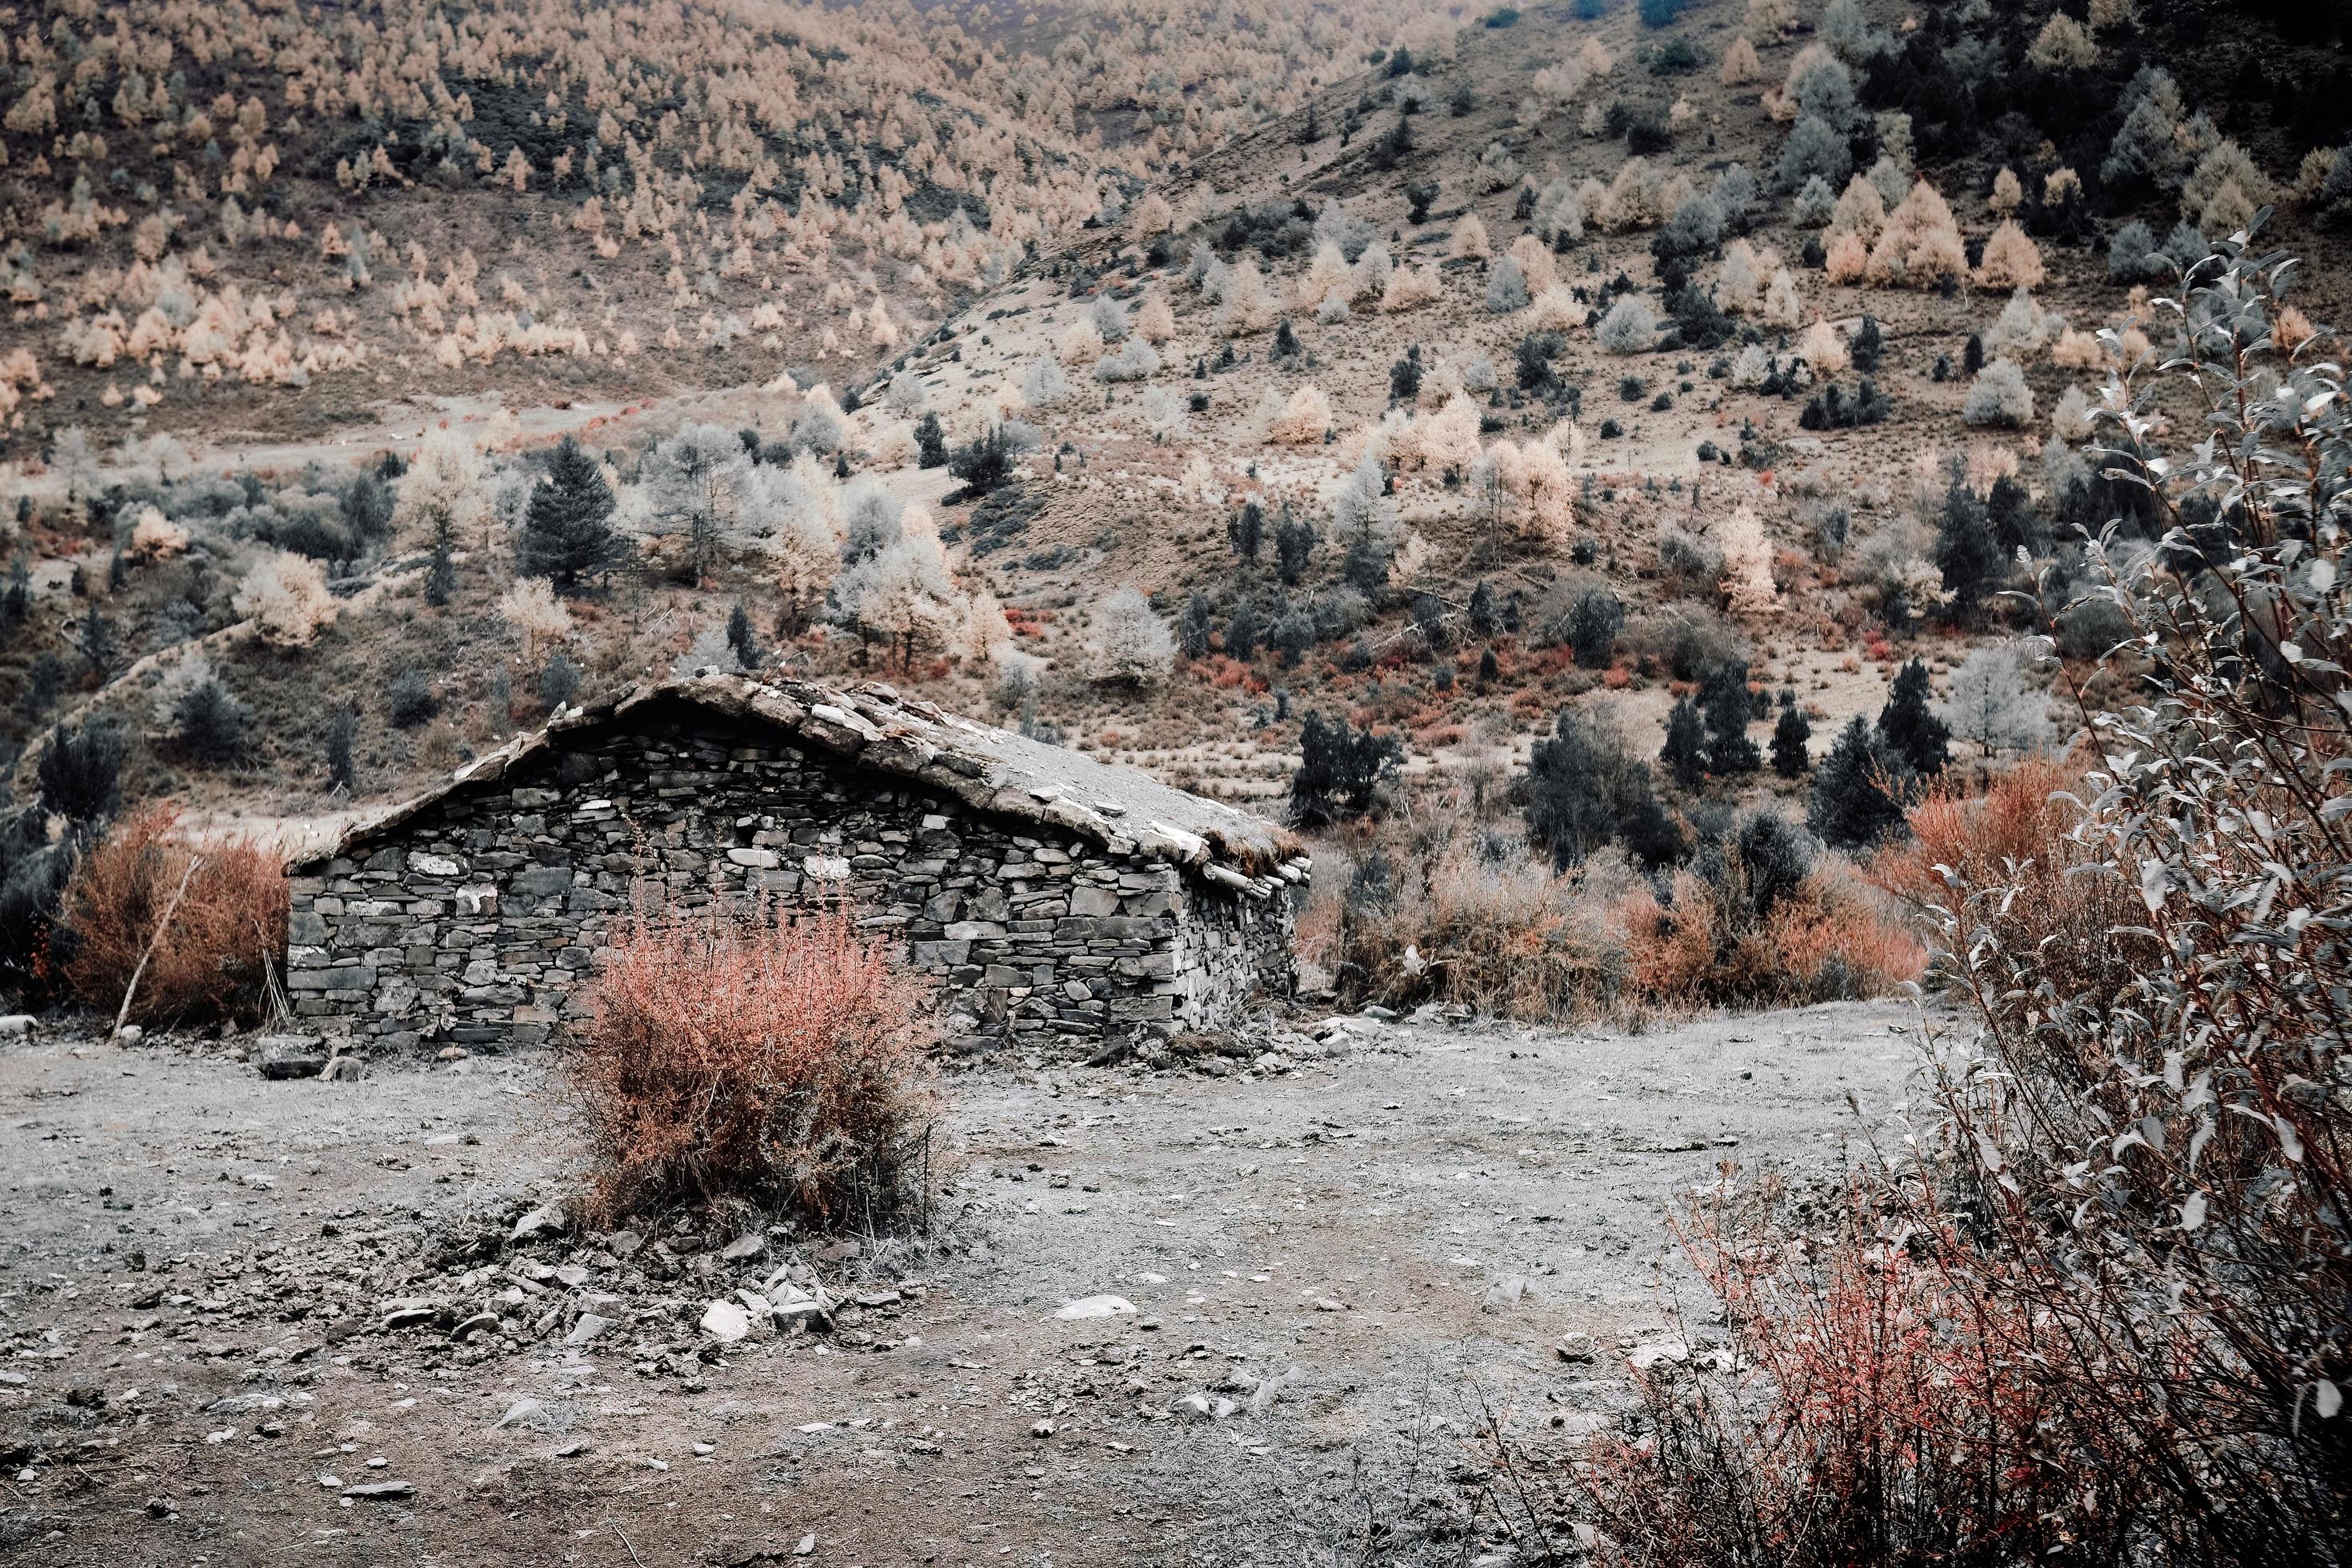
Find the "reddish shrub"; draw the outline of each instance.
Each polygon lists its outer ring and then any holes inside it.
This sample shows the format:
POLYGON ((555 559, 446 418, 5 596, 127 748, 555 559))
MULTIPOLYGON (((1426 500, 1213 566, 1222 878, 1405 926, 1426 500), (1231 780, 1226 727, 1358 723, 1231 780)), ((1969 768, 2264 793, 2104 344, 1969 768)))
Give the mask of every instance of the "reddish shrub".
POLYGON ((2080 832, 2085 814, 2078 799, 2090 794, 2079 765, 2046 760, 2026 762, 1990 781, 1982 795, 1972 799, 1955 785, 1931 793, 1907 814, 1912 836, 1882 850, 1868 867, 1871 879, 1939 928, 1949 912, 1967 942, 1990 933, 2002 949, 2034 952, 2034 984, 1987 988, 1988 1003, 2005 1023, 2034 1012, 2042 985, 2053 985, 2059 994, 2115 997, 2160 955, 2141 929, 2144 914, 2137 892, 2096 862, 2094 847, 2080 832))
POLYGON ((83 1005, 111 1016, 137 971, 140 984, 128 1018, 145 1024, 169 1025, 226 1018, 252 1021, 265 1015, 279 998, 277 967, 287 942, 288 894, 280 859, 246 841, 200 846, 177 837, 178 811, 163 803, 143 808, 121 822, 83 858, 68 885, 61 910, 58 950, 65 984, 83 1005), (187 885, 167 923, 158 927, 185 874, 187 885), (143 973, 138 968, 152 940, 143 973))
POLYGON ((792 1208, 821 1219, 878 1219, 918 1193, 920 1147, 930 1110, 920 992, 879 943, 860 938, 848 914, 836 910, 782 917, 765 910, 728 912, 715 903, 695 911, 642 909, 615 937, 589 992, 589 1017, 571 1065, 600 1159, 599 1194, 609 1213, 669 1201, 738 1202, 792 1208))
POLYGON ((1735 855, 1721 880, 1710 881, 1685 871, 1675 877, 1671 909, 1643 887, 1620 902, 1615 912, 1627 948, 1629 988, 1641 998, 1672 1007, 1775 1005, 1884 994, 1921 973, 1926 952, 1850 873, 1834 865, 1822 867, 1758 914, 1735 855))
POLYGON ((1736 1201, 1726 1188, 1679 1227, 1686 1254, 1724 1309, 1732 1343, 1710 1375, 1666 1363, 1635 1375, 1643 1403, 1637 1436, 1612 1435, 1590 1449, 1573 1504, 1599 1531, 1597 1560, 1619 1564, 1847 1568, 1850 1564, 1998 1564, 2028 1561, 2104 1562, 2129 1521, 2118 1498, 2102 1493, 2095 1467, 2052 1448, 2045 1347, 2028 1311, 1992 1282, 1954 1266, 1969 1250, 1949 1229, 1893 1223, 1858 1194, 1829 1234, 1796 1239, 1785 1217, 1757 1213, 1752 1193, 1736 1201))

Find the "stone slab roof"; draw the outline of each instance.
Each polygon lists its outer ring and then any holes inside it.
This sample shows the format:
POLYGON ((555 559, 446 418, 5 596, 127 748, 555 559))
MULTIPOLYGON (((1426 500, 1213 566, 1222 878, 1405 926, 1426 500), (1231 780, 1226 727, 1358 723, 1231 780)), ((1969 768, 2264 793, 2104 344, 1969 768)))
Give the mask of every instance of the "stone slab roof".
POLYGON ((707 673, 647 681, 614 699, 562 711, 542 729, 523 734, 459 769, 448 782, 348 828, 331 848, 304 859, 308 866, 361 850, 445 799, 493 784, 522 763, 578 731, 605 729, 646 705, 676 700, 740 721, 766 724, 805 746, 925 784, 981 811, 1072 831, 1116 854, 1134 854, 1192 868, 1210 879, 1263 896, 1276 881, 1298 881, 1309 864, 1303 845, 1289 832, 1238 808, 1172 787, 1135 768, 1111 764, 952 714, 877 682, 844 689, 783 677, 766 679, 707 673))

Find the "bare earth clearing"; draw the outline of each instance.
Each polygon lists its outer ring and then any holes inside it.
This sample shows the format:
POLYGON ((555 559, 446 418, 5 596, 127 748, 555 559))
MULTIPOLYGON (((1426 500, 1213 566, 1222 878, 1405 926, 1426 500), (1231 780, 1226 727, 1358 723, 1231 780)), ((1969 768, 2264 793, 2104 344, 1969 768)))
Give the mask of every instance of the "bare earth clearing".
POLYGON ((778 1237, 758 1260, 628 1250, 593 1232, 509 1248, 516 1215, 574 1188, 547 1054, 373 1070, 362 1082, 266 1081, 215 1044, 117 1048, 53 1033, 0 1054, 0 1197, 12 1219, 0 1258, 0 1556, 29 1563, 1285 1563, 1360 1561, 1368 1521, 1383 1526, 1380 1563, 1473 1562, 1496 1546, 1459 1533, 1481 1408, 1538 1441, 1571 1438, 1624 1403, 1631 1346, 1712 1337, 1703 1311, 1677 1327, 1664 1304, 1682 1271, 1661 1264, 1662 1208, 1731 1157, 1821 1176, 1903 1096, 1922 1014, 1883 1002, 1704 1021, 1638 1037, 1360 1019, 1286 1070, 978 1069, 946 1081, 946 1194, 928 1241, 866 1245, 858 1259, 795 1251, 778 1237), (812 1263, 842 1306, 831 1331, 717 1347, 697 1326, 707 1302, 796 1259, 812 1263), (522 1326, 453 1345, 447 1320, 383 1327, 436 1247, 471 1234, 488 1248, 440 1267, 453 1301, 505 1289, 522 1326), (1057 1321, 1064 1302, 1110 1292, 1136 1314, 1057 1321), (1598 1340, 1597 1361, 1567 1363, 1553 1347, 1579 1331, 1598 1340), (605 1334, 565 1347, 581 1311, 610 1315, 605 1334))

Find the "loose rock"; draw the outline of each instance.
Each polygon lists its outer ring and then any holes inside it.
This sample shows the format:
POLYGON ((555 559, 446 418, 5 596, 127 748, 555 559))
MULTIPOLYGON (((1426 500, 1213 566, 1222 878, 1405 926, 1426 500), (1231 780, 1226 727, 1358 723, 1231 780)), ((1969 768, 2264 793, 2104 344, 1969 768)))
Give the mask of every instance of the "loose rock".
POLYGON ((318 1078, 330 1061, 328 1053, 320 1042, 307 1036, 266 1036, 257 1043, 258 1073, 265 1079, 278 1081, 318 1078))
POLYGON ((704 1331, 723 1343, 737 1343, 750 1336, 752 1326, 751 1315, 743 1306, 732 1300, 722 1298, 711 1301, 701 1317, 699 1326, 704 1331))
POLYGON ((357 1484, 343 1489, 341 1495, 347 1498, 364 1500, 394 1500, 409 1498, 415 1490, 411 1482, 396 1479, 357 1484))

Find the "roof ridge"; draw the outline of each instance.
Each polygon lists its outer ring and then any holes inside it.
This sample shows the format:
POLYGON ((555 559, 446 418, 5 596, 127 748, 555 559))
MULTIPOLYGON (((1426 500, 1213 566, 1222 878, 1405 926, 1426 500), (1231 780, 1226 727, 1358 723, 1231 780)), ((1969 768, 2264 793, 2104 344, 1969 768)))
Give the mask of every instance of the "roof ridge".
POLYGON ((1302 844, 1287 831, 1246 811, 1171 785, 1137 768, 1083 756, 945 710, 877 680, 845 689, 786 674, 764 679, 706 668, 692 675, 653 678, 596 702, 561 709, 539 730, 520 734, 457 770, 447 781, 348 827, 330 847, 295 862, 305 866, 347 855, 458 794, 496 782, 567 733, 615 721, 647 703, 672 697, 732 718, 763 722, 836 755, 925 784, 980 810, 1073 831, 1108 849, 1222 872, 1262 893, 1301 876, 1307 859, 1302 844))

